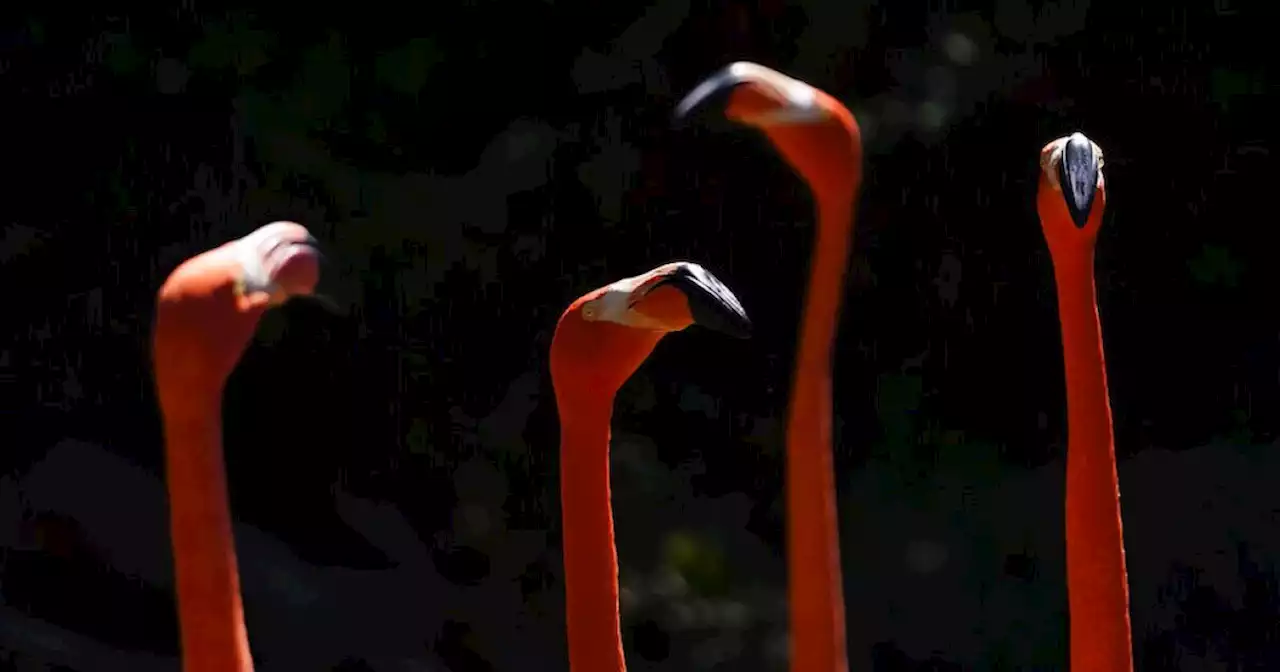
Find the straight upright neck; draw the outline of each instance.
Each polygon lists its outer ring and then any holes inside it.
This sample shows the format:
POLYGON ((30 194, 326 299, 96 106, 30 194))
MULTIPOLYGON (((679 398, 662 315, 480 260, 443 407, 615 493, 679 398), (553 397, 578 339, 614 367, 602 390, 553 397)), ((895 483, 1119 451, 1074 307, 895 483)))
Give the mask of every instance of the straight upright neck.
POLYGON ((800 337, 797 367, 815 372, 825 372, 825 377, 829 378, 833 357, 834 345, 844 293, 844 284, 852 238, 852 202, 838 199, 820 199, 817 206, 818 220, 811 259, 800 337))
POLYGON ((221 437, 221 403, 217 398, 197 407, 188 402, 197 395, 165 399, 162 392, 171 527, 184 672, 252 672, 253 666, 243 614, 234 540, 230 515, 221 437))
POLYGON ((818 197, 818 232, 815 241, 797 353, 787 432, 786 494, 788 517, 788 575, 790 599, 791 669, 800 672, 842 672, 847 669, 845 623, 832 448, 832 358, 852 234, 852 199, 818 197))
POLYGON ((1068 414, 1068 448, 1066 490, 1067 581, 1070 615, 1070 650, 1072 670, 1096 672, 1129 672, 1133 669, 1127 578, 1117 472, 1102 339, 1095 294, 1093 252, 1091 248, 1086 255, 1055 257, 1054 262, 1062 334, 1068 414))
POLYGON ((571 672, 625 672, 626 667, 620 628, 618 570, 611 506, 609 458, 610 426, 613 397, 572 401, 572 408, 565 408, 566 400, 561 399, 561 482, 567 628, 571 672))

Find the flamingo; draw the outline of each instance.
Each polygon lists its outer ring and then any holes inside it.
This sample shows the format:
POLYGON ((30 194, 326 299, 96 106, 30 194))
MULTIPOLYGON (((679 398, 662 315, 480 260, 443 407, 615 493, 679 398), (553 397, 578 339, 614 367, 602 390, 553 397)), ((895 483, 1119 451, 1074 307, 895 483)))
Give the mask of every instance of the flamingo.
POLYGON ((1049 142, 1041 151, 1036 210, 1052 257, 1057 292, 1067 392, 1068 444, 1065 511, 1067 580, 1070 621, 1070 667, 1093 672, 1129 672, 1133 669, 1127 577, 1112 422, 1094 280, 1095 241, 1104 214, 1106 199, 1102 151, 1095 143, 1079 132, 1049 142))
POLYGON ((808 84, 753 62, 734 62, 701 82, 677 105, 677 118, 687 118, 713 104, 722 105, 726 117, 760 130, 807 183, 816 199, 817 231, 797 352, 786 434, 787 553, 790 612, 790 669, 805 672, 843 672, 848 667, 832 448, 832 358, 853 231, 853 215, 862 174, 862 152, 859 126, 848 109, 828 94, 808 84))
POLYGON ((570 668, 573 672, 625 672, 626 668, 620 628, 618 572, 611 506, 609 475, 610 422, 615 395, 665 335, 695 324, 738 338, 748 338, 752 326, 737 297, 711 273, 694 262, 673 262, 596 289, 575 300, 560 317, 550 349, 550 367, 561 429, 561 482, 567 622, 570 668))
POLYGON ((252 672, 253 664, 244 620, 221 444, 221 400, 225 383, 253 335, 261 316, 270 308, 298 295, 311 295, 318 280, 320 256, 315 241, 304 226, 291 222, 272 222, 247 235, 186 260, 170 274, 158 293, 153 339, 153 372, 163 421, 183 667, 186 672, 252 672))

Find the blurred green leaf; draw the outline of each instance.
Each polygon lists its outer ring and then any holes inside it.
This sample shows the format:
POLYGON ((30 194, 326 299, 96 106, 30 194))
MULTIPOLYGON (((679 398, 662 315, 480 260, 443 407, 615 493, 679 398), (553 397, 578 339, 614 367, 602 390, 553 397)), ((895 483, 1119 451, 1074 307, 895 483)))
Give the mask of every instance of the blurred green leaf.
POLYGON ((633 376, 619 391, 615 403, 615 408, 625 408, 637 412, 644 412, 652 410, 657 405, 657 394, 652 379, 643 371, 633 376))
POLYGON ((29 18, 27 21, 27 30, 32 44, 37 45, 42 44, 45 38, 45 27, 42 21, 36 18, 29 18))
POLYGON ((992 484, 1001 477, 1000 448, 997 444, 966 436, 962 430, 943 430, 937 440, 938 447, 937 458, 939 469, 954 475, 961 476, 976 486, 992 484))
POLYGON ((230 22, 212 23, 202 38, 192 46, 188 54, 188 63, 192 68, 212 71, 230 69, 240 76, 250 75, 270 60, 269 52, 275 41, 274 37, 269 33, 246 26, 244 18, 233 18, 230 22))
POLYGON ((890 373, 879 376, 877 388, 877 414, 884 429, 885 442, 889 444, 903 444, 910 443, 915 434, 916 419, 915 414, 923 397, 923 381, 919 375, 911 374, 890 373))
POLYGON ((1265 90, 1266 86, 1264 77, 1262 73, 1227 68, 1215 68, 1210 74, 1210 98, 1217 103, 1225 108, 1229 108, 1235 101, 1237 97, 1249 95, 1261 95, 1265 90))
POLYGON ((1245 269, 1243 263, 1235 259, 1225 246, 1213 245, 1204 245, 1200 255, 1188 262, 1188 267, 1194 279, 1202 285, 1214 286, 1237 287, 1241 276, 1245 269))
POLYGON ((431 452, 431 436, 429 426, 425 419, 418 418, 412 418, 407 434, 406 443, 408 451, 412 454, 427 454, 431 452))
POLYGON ((723 595, 728 592, 729 580, 724 554, 713 542, 693 532, 687 531, 678 531, 670 534, 665 538, 663 555, 665 563, 682 577, 695 594, 704 596, 723 595))
POLYGON ((105 54, 104 59, 109 70, 118 75, 129 75, 138 72, 142 67, 145 61, 144 57, 137 49, 132 42, 129 35, 116 33, 106 36, 105 54))
POLYGON ((1232 412, 1231 427, 1224 433, 1212 439, 1216 443, 1223 443, 1236 446, 1252 445, 1257 439, 1248 424, 1249 416, 1245 410, 1236 409, 1232 412))
POLYGON ((0 262, 8 262, 31 253, 43 246, 47 238, 46 234, 35 228, 19 224, 14 224, 6 227, 0 231, 0 262))
POLYGON ((387 87, 407 95, 414 95, 422 89, 429 78, 431 70, 443 60, 443 56, 434 41, 429 38, 415 38, 395 49, 381 54, 376 61, 375 70, 377 80, 387 87))
POLYGON ((384 114, 377 111, 371 111, 364 129, 366 138, 372 142, 379 145, 383 145, 387 143, 389 136, 387 123, 384 114))
POLYGON ((283 102, 297 124, 310 129, 325 128, 330 126, 329 120, 343 111, 350 99, 351 67, 339 37, 332 34, 327 42, 310 48, 304 53, 302 71, 290 91, 284 95, 283 102))

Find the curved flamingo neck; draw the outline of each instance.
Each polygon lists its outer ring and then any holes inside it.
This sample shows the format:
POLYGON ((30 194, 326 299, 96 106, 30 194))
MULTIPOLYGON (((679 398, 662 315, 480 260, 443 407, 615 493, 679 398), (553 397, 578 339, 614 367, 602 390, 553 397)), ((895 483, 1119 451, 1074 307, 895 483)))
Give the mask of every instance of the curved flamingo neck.
POLYGON ((1066 487, 1066 529, 1067 575, 1070 622, 1070 660, 1072 669, 1093 672, 1131 672, 1133 668, 1128 593, 1118 481, 1102 337, 1096 301, 1092 244, 1060 251, 1053 256, 1064 356, 1068 419, 1068 449, 1066 487))
POLYGON ((614 393, 596 393, 559 399, 561 426, 561 446, 560 459, 567 632, 571 671, 576 672, 625 672, 626 666, 620 628, 618 568, 611 503, 609 458, 610 426, 614 393))
POLYGON ((243 613, 235 549, 226 484, 221 437, 221 400, 216 396, 202 397, 191 391, 177 394, 162 389, 160 393, 163 414, 171 527, 184 672, 252 672, 253 666, 243 613))
POLYGON ((818 224, 801 327, 787 427, 786 482, 790 611, 791 669, 800 672, 842 672, 847 669, 843 589, 838 536, 838 519, 832 450, 832 361, 852 233, 852 199, 848 194, 832 195, 817 193, 818 224))

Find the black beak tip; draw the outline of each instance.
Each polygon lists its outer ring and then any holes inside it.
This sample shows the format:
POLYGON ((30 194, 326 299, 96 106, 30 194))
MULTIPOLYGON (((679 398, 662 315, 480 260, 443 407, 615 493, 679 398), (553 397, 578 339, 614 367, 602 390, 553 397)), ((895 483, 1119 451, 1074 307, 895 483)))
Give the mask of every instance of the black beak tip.
POLYGON ((1063 148, 1062 158, 1059 164, 1059 181, 1068 212, 1077 227, 1082 228, 1086 225, 1096 194, 1099 168, 1092 142, 1082 134, 1074 133, 1067 140, 1063 148))
POLYGON ((661 284, 670 283, 679 287, 687 299, 691 316, 695 324, 719 333, 740 339, 750 338, 752 331, 752 323, 735 295, 715 276, 697 264, 681 263, 661 284))
POLYGON ((335 265, 331 258, 325 254, 317 242, 313 238, 306 243, 315 251, 319 262, 320 275, 315 292, 303 298, 308 302, 319 307, 332 316, 341 317, 347 317, 349 313, 346 307, 335 299, 335 293, 331 289, 337 287, 333 279, 336 273, 335 265))
POLYGON ((691 301, 691 311, 697 324, 723 335, 742 340, 751 338, 753 330, 753 325, 750 319, 732 294, 727 296, 713 295, 705 295, 705 310, 697 311, 695 302, 691 301))
POLYGON ((730 67, 725 67, 711 76, 703 80, 679 102, 673 113, 673 123, 678 127, 686 127, 691 125, 719 121, 723 120, 720 114, 727 105, 734 89, 743 82, 734 74, 730 67))
POLYGON ((750 339, 752 332, 752 323, 745 313, 739 311, 715 297, 704 294, 696 294, 691 293, 689 301, 691 314, 695 323, 709 330, 738 339, 750 339))

